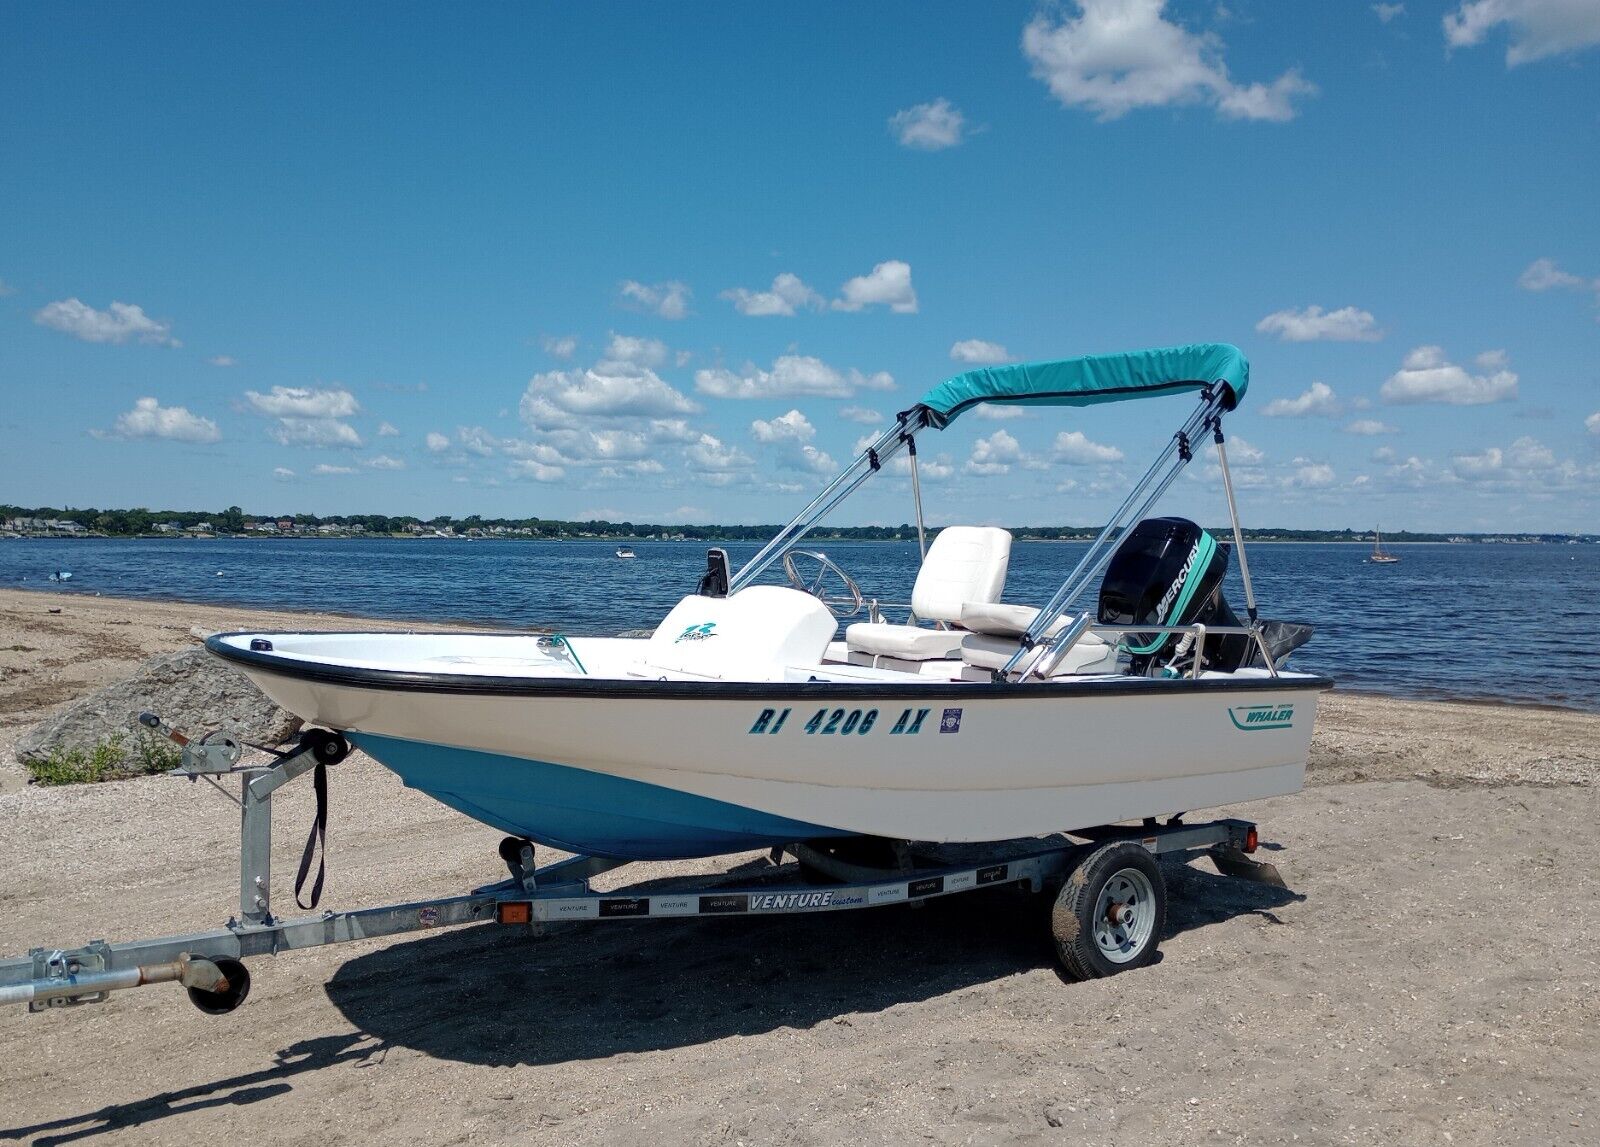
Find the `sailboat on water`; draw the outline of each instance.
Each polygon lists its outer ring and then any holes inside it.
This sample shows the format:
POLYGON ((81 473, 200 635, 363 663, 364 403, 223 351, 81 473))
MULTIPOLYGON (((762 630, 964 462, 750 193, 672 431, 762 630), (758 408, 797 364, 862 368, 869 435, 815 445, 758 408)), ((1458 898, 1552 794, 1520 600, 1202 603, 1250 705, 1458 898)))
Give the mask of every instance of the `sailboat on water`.
POLYGON ((1396 563, 1400 561, 1399 557, 1383 550, 1381 540, 1381 532, 1375 528, 1374 535, 1374 549, 1368 560, 1373 563, 1384 564, 1396 563))

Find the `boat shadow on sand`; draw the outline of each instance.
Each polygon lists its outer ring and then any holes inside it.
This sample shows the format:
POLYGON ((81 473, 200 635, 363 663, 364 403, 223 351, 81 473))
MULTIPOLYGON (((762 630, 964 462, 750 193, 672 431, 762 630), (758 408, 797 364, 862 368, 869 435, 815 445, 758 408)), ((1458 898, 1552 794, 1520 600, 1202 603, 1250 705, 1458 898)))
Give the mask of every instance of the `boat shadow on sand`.
MULTIPOLYGON (((670 1049, 824 1021, 932 998, 1026 971, 1057 967, 1046 920, 1051 898, 997 889, 927 902, 837 914, 557 925, 535 938, 491 925, 438 933, 362 955, 343 964, 326 987, 329 999, 358 1031, 301 1040, 276 1052, 270 1065, 248 1072, 28 1126, 0 1128, 0 1139, 60 1145, 209 1108, 240 1107, 290 1094, 294 1077, 319 1070, 379 1062, 392 1047, 413 1049, 431 1057, 482 1066, 545 1065, 670 1049)), ((1170 892, 1164 939, 1251 914, 1277 922, 1274 910, 1305 898, 1284 889, 1217 876, 1198 867, 1162 862, 1170 892)))
MULTIPOLYGON (((614 925, 558 925, 538 939, 492 927, 437 935, 363 955, 344 964, 326 987, 330 1000, 353 1025, 386 1043, 415 1049, 435 1058, 490 1066, 553 1064, 680 1047, 785 1028, 806 1028, 850 1013, 869 1013, 938 996, 1033 969, 1058 969, 1047 921, 1051 899, 1008 888, 924 902, 837 914, 618 922, 614 925)), ((1165 938, 1242 915, 1263 915, 1303 897, 1283 889, 1222 877, 1191 866, 1165 866, 1171 892, 1165 938)))

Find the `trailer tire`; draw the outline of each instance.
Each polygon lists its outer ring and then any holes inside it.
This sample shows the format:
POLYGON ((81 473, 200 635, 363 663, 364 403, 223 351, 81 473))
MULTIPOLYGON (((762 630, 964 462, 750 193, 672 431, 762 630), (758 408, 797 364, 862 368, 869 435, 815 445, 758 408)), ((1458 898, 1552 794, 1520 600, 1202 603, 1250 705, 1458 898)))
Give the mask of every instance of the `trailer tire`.
POLYGON ((243 963, 235 959, 224 957, 218 957, 211 960, 227 980, 227 987, 220 991, 209 991, 193 987, 185 988, 192 1003, 203 1012, 213 1015, 223 1015, 231 1012, 240 1006, 248 996, 251 985, 251 976, 243 963))
POLYGON ((1097 848, 1071 871, 1056 898, 1051 915, 1051 929, 1062 968, 1068 977, 1078 981, 1112 975, 1151 964, 1156 959, 1160 937, 1165 924, 1166 898, 1164 881, 1154 857, 1138 843, 1118 842, 1097 848))

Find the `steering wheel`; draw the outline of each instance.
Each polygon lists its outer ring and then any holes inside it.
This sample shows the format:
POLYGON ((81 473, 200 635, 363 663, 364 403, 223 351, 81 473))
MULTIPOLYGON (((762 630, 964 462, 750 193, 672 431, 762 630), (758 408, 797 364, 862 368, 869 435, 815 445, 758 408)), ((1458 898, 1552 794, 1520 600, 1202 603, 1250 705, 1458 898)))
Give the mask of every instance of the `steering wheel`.
POLYGON ((835 617, 847 617, 860 613, 865 600, 857 583, 823 552, 803 550, 790 550, 784 554, 782 563, 786 577, 793 587, 815 597, 826 606, 835 617), (796 568, 795 558, 807 558, 817 563, 818 569, 815 577, 808 582, 796 568), (823 587, 829 572, 841 581, 847 596, 831 596, 823 587))

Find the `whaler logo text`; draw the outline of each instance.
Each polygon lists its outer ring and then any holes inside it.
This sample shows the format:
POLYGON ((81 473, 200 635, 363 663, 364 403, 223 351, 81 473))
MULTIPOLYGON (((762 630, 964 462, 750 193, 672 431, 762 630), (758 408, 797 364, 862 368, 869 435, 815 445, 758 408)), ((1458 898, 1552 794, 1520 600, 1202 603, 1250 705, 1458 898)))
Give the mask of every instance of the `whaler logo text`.
POLYGON ((1229 715, 1234 725, 1241 730, 1250 731, 1269 729, 1282 729, 1292 727, 1293 705, 1259 705, 1229 708, 1229 715))

